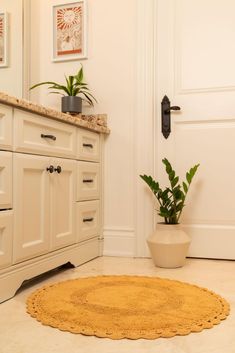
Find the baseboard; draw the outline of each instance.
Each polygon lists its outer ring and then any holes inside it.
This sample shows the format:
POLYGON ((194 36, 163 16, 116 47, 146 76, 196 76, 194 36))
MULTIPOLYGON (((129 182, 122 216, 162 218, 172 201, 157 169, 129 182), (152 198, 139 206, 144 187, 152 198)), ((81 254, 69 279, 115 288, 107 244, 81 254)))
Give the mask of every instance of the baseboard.
POLYGON ((135 237, 134 229, 122 228, 118 228, 114 227, 112 228, 105 228, 103 233, 104 237, 104 244, 103 255, 106 256, 132 257, 136 256, 135 255, 136 238, 135 237))

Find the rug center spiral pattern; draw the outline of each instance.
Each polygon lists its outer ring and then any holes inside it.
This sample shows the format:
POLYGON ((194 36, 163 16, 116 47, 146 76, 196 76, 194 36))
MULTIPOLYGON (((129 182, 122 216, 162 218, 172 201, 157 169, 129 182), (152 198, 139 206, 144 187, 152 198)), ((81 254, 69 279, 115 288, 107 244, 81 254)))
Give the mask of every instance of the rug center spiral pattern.
POLYGON ((168 309, 179 307, 183 299, 176 294, 173 296, 166 288, 162 288, 159 286, 156 288, 149 288, 145 285, 138 284, 133 282, 130 292, 130 283, 120 282, 118 283, 112 282, 108 284, 98 285, 79 291, 74 292, 71 297, 71 301, 75 307, 82 305, 86 306, 89 311, 100 312, 110 314, 118 313, 121 315, 152 315, 163 310, 166 305, 168 309), (156 303, 153 307, 152 303, 156 303))

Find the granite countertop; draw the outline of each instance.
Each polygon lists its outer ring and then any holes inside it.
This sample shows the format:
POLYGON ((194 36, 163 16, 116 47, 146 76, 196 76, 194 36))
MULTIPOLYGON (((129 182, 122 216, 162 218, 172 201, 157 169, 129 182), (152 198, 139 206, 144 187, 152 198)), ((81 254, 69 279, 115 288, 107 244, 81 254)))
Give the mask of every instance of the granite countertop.
POLYGON ((24 99, 21 99, 14 97, 0 91, 0 103, 1 103, 38 114, 46 117, 78 126, 83 127, 90 130, 106 134, 110 134, 110 130, 107 126, 107 114, 83 115, 82 114, 72 115, 68 114, 49 108, 43 106, 29 101, 24 99))

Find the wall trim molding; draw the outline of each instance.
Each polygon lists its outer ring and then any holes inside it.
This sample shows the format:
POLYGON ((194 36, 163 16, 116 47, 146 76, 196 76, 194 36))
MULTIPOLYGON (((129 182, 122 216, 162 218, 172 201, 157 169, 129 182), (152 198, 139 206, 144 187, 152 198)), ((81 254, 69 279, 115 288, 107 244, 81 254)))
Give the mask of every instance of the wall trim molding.
POLYGON ((152 232, 154 224, 154 210, 152 196, 148 191, 139 177, 140 174, 154 174, 155 164, 155 144, 154 142, 156 133, 155 122, 155 66, 156 68, 155 60, 156 56, 155 51, 156 20, 155 22, 157 5, 156 0, 137 0, 137 36, 136 41, 137 45, 136 52, 136 84, 135 130, 135 140, 134 145, 135 157, 134 176, 136 176, 134 207, 135 213, 135 233, 136 237, 135 248, 135 256, 140 257, 148 256, 148 251, 146 243, 146 237, 152 232))
POLYGON ((23 0, 22 5, 22 13, 23 31, 22 35, 23 45, 23 52, 22 54, 23 58, 23 62, 22 87, 22 92, 23 98, 28 99, 29 99, 30 95, 29 91, 30 83, 30 73, 31 51, 31 29, 30 31, 31 25, 31 15, 30 17, 31 9, 31 4, 30 0, 23 0))
POLYGON ((111 256, 130 257, 134 257, 135 255, 135 238, 134 229, 129 228, 115 227, 108 227, 110 228, 105 228, 103 233, 104 237, 104 244, 103 255, 106 256, 111 256))

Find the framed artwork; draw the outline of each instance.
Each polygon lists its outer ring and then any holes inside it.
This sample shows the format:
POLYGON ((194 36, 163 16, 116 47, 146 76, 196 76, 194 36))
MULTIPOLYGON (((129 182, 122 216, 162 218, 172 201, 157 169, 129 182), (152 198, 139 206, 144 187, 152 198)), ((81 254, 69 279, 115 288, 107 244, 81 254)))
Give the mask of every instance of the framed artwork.
POLYGON ((53 6, 53 61, 63 61, 81 59, 87 58, 87 7, 86 0, 80 0, 73 3, 69 3, 60 5, 53 6))
POLYGON ((8 52, 7 48, 8 40, 7 31, 8 21, 8 17, 6 12, 0 12, 0 67, 6 67, 8 64, 8 52))

